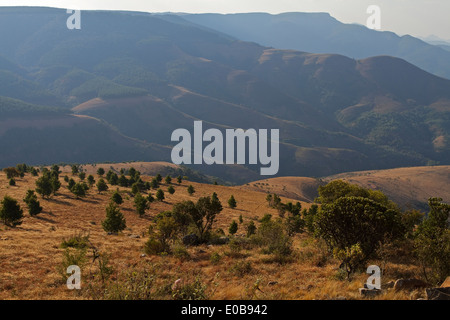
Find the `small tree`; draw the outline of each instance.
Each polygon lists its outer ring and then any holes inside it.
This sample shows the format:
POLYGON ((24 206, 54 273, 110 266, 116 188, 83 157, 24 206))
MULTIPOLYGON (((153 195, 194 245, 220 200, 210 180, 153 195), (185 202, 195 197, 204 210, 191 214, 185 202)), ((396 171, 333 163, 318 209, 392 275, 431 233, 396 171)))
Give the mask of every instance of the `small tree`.
POLYGON ((14 178, 11 178, 9 181, 9 185, 11 186, 15 186, 16 184, 16 182, 14 178))
POLYGON ((32 190, 28 190, 26 195, 24 199, 23 200, 27 205, 29 211, 29 215, 34 216, 42 212, 43 208, 41 207, 36 195, 35 196, 35 192, 32 190))
POLYGON ((119 177, 118 181, 118 185, 122 187, 127 187, 129 186, 129 182, 127 178, 126 178, 124 174, 123 174, 119 177))
POLYGON ((82 198, 86 196, 86 190, 83 184, 81 183, 77 183, 72 187, 71 191, 76 197, 78 199, 82 198))
POLYGON ((155 178, 157 178, 155 179, 159 182, 157 183, 161 183, 162 179, 162 178, 161 174, 158 173, 155 178))
POLYGON ((46 171, 36 182, 36 192, 42 196, 44 198, 48 198, 51 196, 53 188, 51 178, 50 180, 50 175, 46 171))
POLYGON ((177 177, 177 181, 179 185, 180 184, 182 183, 182 176, 181 175, 177 177))
POLYGON ((435 284, 440 284, 450 273, 450 234, 449 225, 450 205, 443 203, 441 198, 431 198, 428 202, 430 209, 428 216, 418 228, 415 235, 415 252, 422 265, 425 278, 435 284), (431 273, 426 271, 431 269, 431 273))
POLYGON ((135 183, 132 185, 131 192, 135 195, 141 191, 138 183, 135 183))
POLYGON ((228 203, 229 207, 233 209, 236 208, 237 204, 237 203, 233 195, 232 194, 228 201, 228 203))
POLYGON ((86 177, 86 173, 84 172, 80 172, 79 175, 78 175, 81 181, 84 181, 86 177))
POLYGON ((168 191, 171 195, 175 193, 175 188, 173 186, 169 186, 168 189, 168 191))
POLYGON ((165 197, 164 193, 162 189, 158 189, 156 194, 156 198, 158 201, 162 201, 166 198, 165 197))
POLYGON ((257 229, 256 226, 253 221, 249 221, 251 222, 248 224, 246 229, 247 233, 247 237, 249 237, 255 234, 257 229))
POLYGON ((1 203, 0 215, 0 219, 3 221, 5 225, 12 227, 14 227, 21 224, 22 222, 23 215, 23 211, 20 207, 20 206, 16 200, 6 195, 1 203))
POLYGON ((99 168, 97 171, 97 176, 98 174, 101 178, 105 173, 105 170, 103 168, 99 168))
POLYGON ((165 178, 165 183, 167 184, 171 184, 172 180, 171 176, 169 175, 168 174, 165 178))
POLYGON ((100 178, 97 183, 97 189, 99 193, 102 193, 103 191, 107 191, 109 188, 105 181, 101 178, 100 178))
POLYGON ((190 193, 188 194, 192 196, 195 192, 195 188, 191 185, 189 185, 187 189, 187 192, 190 193))
POLYGON ((95 179, 93 175, 89 175, 87 179, 89 186, 92 187, 95 183, 95 179))
POLYGON ((155 178, 154 177, 151 181, 150 185, 152 189, 158 189, 159 187, 159 183, 157 179, 155 178))
POLYGON ((118 205, 121 205, 123 203, 123 199, 118 190, 116 190, 113 194, 111 198, 112 201, 118 205))
POLYGON ((77 165, 72 165, 71 167, 72 175, 74 175, 74 176, 78 174, 79 174, 79 166, 77 165))
POLYGON ((238 230, 238 225, 236 221, 234 220, 233 220, 229 227, 229 230, 228 230, 231 235, 237 234, 236 233, 238 230))
POLYGON ((20 175, 20 172, 14 167, 4 168, 3 170, 5 173, 7 177, 7 179, 10 179, 21 176, 20 175))
POLYGON ((123 215, 118 207, 115 203, 111 202, 110 202, 108 206, 106 208, 106 219, 102 222, 102 226, 105 231, 108 232, 116 233, 121 231, 125 229, 126 227, 126 221, 123 215))
POLYGON ((146 198, 145 198, 139 193, 135 195, 134 204, 136 211, 137 214, 142 217, 145 213, 145 211, 149 209, 150 207, 148 202, 146 198))
POLYGON ((403 226, 398 212, 370 199, 361 197, 340 197, 332 203, 325 203, 319 211, 314 221, 316 234, 325 240, 329 248, 333 250, 335 257, 341 259, 343 264, 347 269, 348 277, 355 270, 363 265, 371 256, 376 250, 380 244, 403 234, 403 226))

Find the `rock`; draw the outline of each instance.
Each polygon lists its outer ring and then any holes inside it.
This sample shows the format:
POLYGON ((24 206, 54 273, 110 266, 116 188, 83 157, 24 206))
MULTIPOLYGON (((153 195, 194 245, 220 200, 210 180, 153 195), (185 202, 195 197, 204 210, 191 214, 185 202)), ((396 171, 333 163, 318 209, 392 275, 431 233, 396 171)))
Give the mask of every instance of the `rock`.
POLYGON ((197 245, 199 243, 199 239, 197 235, 195 234, 190 234, 185 236, 184 236, 182 240, 183 244, 188 246, 189 245, 197 245))
POLYGON ((347 298, 343 296, 336 296, 338 297, 334 297, 330 300, 340 301, 344 301, 348 299, 347 298))
POLYGON ((426 291, 427 299, 430 300, 450 300, 450 287, 446 287, 448 288, 427 288, 426 291))
POLYGON ((130 235, 129 236, 129 237, 134 239, 138 239, 141 237, 138 235, 132 234, 130 235))
POLYGON ((394 281, 391 281, 383 285, 382 286, 383 289, 389 289, 394 287, 395 283, 394 281))
POLYGON ((395 282, 394 286, 394 290, 412 290, 429 287, 429 285, 425 282, 421 280, 417 279, 399 279, 395 282))
POLYGON ((450 276, 448 277, 447 277, 445 281, 442 283, 440 287, 442 288, 446 288, 450 287, 450 276))
POLYGON ((142 258, 146 257, 146 254, 141 254, 140 257, 142 258))
POLYGON ((276 281, 271 281, 267 284, 270 286, 273 286, 278 284, 278 282, 276 281))
POLYGON ((380 294, 381 294, 382 290, 377 289, 373 289, 361 288, 360 287, 359 292, 362 297, 374 297, 380 294))

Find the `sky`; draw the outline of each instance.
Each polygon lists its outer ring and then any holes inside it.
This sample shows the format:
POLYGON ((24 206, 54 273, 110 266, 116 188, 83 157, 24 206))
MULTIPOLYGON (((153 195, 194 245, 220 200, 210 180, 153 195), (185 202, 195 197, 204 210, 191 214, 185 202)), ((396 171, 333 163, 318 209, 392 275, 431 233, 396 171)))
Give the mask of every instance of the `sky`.
POLYGON ((369 15, 366 11, 369 5, 378 5, 381 10, 381 31, 392 31, 400 35, 408 34, 419 37, 434 35, 450 41, 450 0, 113 0, 0 0, 0 6, 45 6, 63 8, 81 9, 128 10, 150 12, 224 13, 253 12, 266 12, 275 14, 285 12, 327 12, 340 21, 346 23, 357 23, 365 25, 369 15))

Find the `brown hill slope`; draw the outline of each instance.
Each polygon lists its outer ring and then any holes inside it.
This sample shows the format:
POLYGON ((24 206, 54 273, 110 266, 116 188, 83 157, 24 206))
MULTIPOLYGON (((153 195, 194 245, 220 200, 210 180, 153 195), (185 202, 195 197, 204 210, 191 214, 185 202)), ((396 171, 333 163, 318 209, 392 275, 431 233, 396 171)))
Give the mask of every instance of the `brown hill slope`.
POLYGON ((275 193, 279 195, 308 202, 312 202, 318 195, 317 189, 319 186, 334 180, 340 179, 368 188, 382 191, 392 200, 405 208, 411 207, 428 211, 427 200, 431 197, 439 197, 443 198, 444 202, 450 202, 450 166, 433 166, 431 167, 414 167, 344 173, 330 176, 319 179, 300 177, 281 177, 262 180, 249 183, 240 187, 246 190, 252 190, 267 193, 275 193))
POLYGON ((323 179, 325 181, 340 179, 369 188, 383 191, 392 200, 405 207, 410 206, 427 210, 427 200, 431 197, 439 197, 443 198, 444 202, 450 202, 450 166, 433 166, 431 167, 419 167, 403 168, 346 173, 331 176, 323 179))

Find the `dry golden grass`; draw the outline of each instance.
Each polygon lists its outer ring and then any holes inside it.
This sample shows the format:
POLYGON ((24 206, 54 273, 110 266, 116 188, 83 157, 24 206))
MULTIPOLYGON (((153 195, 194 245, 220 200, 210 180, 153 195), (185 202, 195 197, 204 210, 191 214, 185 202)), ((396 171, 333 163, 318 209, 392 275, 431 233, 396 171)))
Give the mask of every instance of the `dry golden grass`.
MULTIPOLYGON (((86 198, 78 200, 69 191, 65 182, 61 179, 62 186, 59 192, 49 200, 39 199, 45 211, 35 217, 30 217, 22 200, 28 189, 34 189, 36 179, 27 174, 24 178, 17 178, 17 186, 10 186, 3 171, 0 175, 0 199, 7 195, 19 200, 25 215, 22 224, 14 229, 0 224, 0 299, 85 299, 90 297, 67 289, 57 270, 61 263, 64 250, 60 247, 62 240, 83 232, 89 235, 90 242, 101 252, 109 254, 111 264, 115 270, 111 281, 123 282, 126 272, 153 268, 160 286, 169 286, 177 279, 189 282, 198 275, 207 286, 211 299, 331 299, 339 297, 350 299, 359 299, 358 289, 367 279, 367 274, 358 274, 350 281, 338 279, 336 275, 338 262, 328 257, 323 247, 304 233, 294 238, 294 257, 292 262, 282 265, 272 262, 258 249, 244 250, 237 257, 230 254, 229 246, 203 246, 188 248, 190 258, 184 260, 171 256, 142 256, 144 245, 148 238, 147 231, 153 217, 160 212, 171 209, 172 205, 183 200, 194 200, 216 192, 225 208, 218 217, 216 228, 222 228, 227 232, 230 222, 243 216, 244 224, 262 217, 267 212, 277 217, 277 211, 267 206, 264 193, 239 187, 214 186, 185 181, 180 185, 174 183, 176 191, 173 196, 166 192, 166 201, 153 203, 142 219, 134 211, 132 198, 127 196, 128 188, 119 188, 123 193, 125 202, 120 206, 127 222, 127 229, 119 235, 107 235, 100 224, 105 217, 105 208, 115 187, 99 195, 96 190, 90 190, 86 198), (250 262, 251 270, 243 274, 233 273, 233 267, 240 261, 250 262), (231 193, 237 199, 237 209, 231 209, 226 205, 231 193), (209 257, 216 252, 222 257, 219 263, 213 263, 209 257), (186 190, 191 183, 197 190, 191 197, 186 190), (254 287, 258 282, 260 291, 254 287), (138 234, 139 238, 129 237, 138 234)), ((388 278, 384 282, 395 279, 400 275, 419 276, 419 268, 407 260, 388 263, 385 270, 388 278)), ((388 291, 378 299, 410 299, 409 294, 388 291)), ((85 273, 89 273, 97 267, 89 262, 85 273)), ((244 226, 240 225, 238 235, 244 234, 244 226)), ((168 185, 163 185, 161 189, 166 190, 168 185)), ((152 177, 144 176, 146 182, 152 177)), ((292 201, 284 197, 282 201, 292 201)), ((310 206, 302 202, 303 207, 310 206)))

